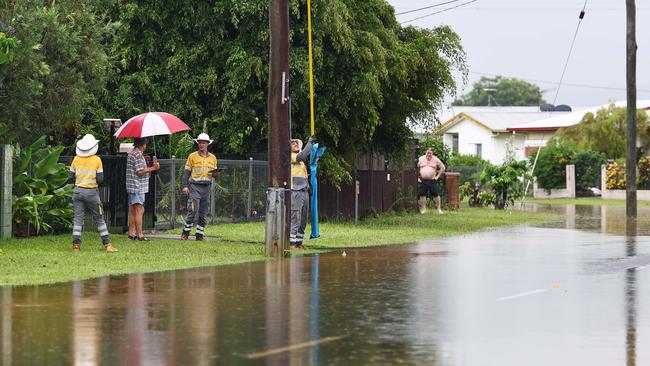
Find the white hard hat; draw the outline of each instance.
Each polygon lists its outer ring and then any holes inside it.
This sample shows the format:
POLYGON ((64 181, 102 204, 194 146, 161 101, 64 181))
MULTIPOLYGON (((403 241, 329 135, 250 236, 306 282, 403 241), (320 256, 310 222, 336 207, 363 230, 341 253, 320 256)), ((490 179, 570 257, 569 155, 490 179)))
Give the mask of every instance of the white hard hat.
POLYGON ((92 156, 97 153, 99 140, 96 140, 92 134, 85 134, 76 144, 76 152, 77 156, 84 157, 92 156))
POLYGON ((200 141, 208 141, 209 144, 212 144, 213 140, 210 139, 209 135, 205 133, 202 133, 198 135, 198 136, 194 141, 198 143, 200 141))

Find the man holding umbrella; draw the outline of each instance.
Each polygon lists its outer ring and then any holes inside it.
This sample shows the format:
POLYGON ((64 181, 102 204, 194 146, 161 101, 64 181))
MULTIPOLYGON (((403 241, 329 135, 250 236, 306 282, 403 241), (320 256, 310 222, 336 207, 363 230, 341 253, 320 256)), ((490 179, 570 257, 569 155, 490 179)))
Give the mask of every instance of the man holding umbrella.
MULTIPOLYGON (((170 135, 177 132, 191 130, 188 126, 176 116, 165 112, 148 112, 133 117, 128 120, 113 135, 118 138, 134 138, 134 149, 127 159, 127 192, 129 196, 129 238, 147 241, 142 232, 142 219, 144 212, 144 196, 148 191, 148 179, 151 172, 158 170, 160 166, 154 156, 154 163, 153 167, 147 167, 143 154, 146 148, 147 136, 170 135)), ((153 145, 155 156, 155 139, 153 145)))
POLYGON ((187 207, 187 214, 184 227, 181 236, 181 240, 188 240, 192 228, 195 222, 197 223, 195 237, 198 242, 204 240, 204 233, 206 222, 206 217, 209 203, 212 179, 220 174, 220 170, 217 167, 217 160, 216 156, 208 152, 208 146, 213 142, 206 133, 202 133, 194 140, 198 145, 198 150, 189 155, 186 163, 182 183, 182 193, 189 196, 187 207))
POLYGON ((133 144, 134 148, 132 152, 128 154, 126 169, 126 185, 128 197, 129 210, 128 225, 129 223, 128 236, 131 240, 148 241, 149 239, 143 235, 143 220, 145 196, 149 189, 149 177, 150 173, 158 170, 160 166, 157 160, 154 160, 152 167, 147 167, 146 161, 143 155, 148 142, 147 138, 135 138, 133 144))

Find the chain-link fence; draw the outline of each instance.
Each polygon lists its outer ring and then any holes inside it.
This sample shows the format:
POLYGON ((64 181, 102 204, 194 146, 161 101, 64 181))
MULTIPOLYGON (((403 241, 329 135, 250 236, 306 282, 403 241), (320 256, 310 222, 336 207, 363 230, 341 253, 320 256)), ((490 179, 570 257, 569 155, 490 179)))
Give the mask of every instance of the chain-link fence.
MULTIPOLYGON (((218 160, 218 167, 224 170, 218 178, 213 179, 212 193, 207 221, 211 224, 219 222, 239 222, 263 219, 265 214, 265 198, 267 186, 267 161, 251 160, 218 160)), ((167 229, 183 225, 188 197, 182 194, 182 178, 186 159, 159 159, 160 169, 150 177, 150 188, 145 201, 144 228, 167 229), (155 195, 153 194, 154 181, 155 183, 155 195)), ((126 156, 102 156, 106 181, 98 189, 104 206, 109 227, 126 228, 128 214, 125 180, 126 156)), ((70 166, 73 156, 64 156, 58 161, 70 166)), ((92 227, 89 222, 87 227, 92 227)))
POLYGON ((483 166, 448 166, 446 169, 447 172, 455 172, 460 173, 460 186, 467 182, 474 184, 480 185, 480 175, 483 170, 483 166))
MULTIPOLYGON (((219 177, 213 179, 212 192, 208 214, 208 223, 225 222, 238 222, 263 219, 265 214, 265 197, 267 186, 267 162, 256 160, 228 160, 218 159, 218 166, 223 170, 219 177)), ((162 229, 173 228, 183 224, 186 211, 188 197, 182 194, 182 178, 186 160, 182 159, 159 159, 160 169, 155 175, 156 183, 155 207, 156 227, 162 229)))

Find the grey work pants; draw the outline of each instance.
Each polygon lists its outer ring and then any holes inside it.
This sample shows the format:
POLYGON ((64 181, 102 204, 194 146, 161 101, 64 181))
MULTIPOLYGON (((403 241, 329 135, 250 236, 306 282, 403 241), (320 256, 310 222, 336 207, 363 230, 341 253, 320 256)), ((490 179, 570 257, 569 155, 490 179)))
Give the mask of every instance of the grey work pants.
POLYGON ((73 236, 73 243, 81 243, 81 235, 84 223, 86 210, 89 210, 95 222, 96 222, 98 231, 102 239, 103 244, 106 245, 110 242, 108 230, 103 214, 103 210, 99 195, 98 189, 94 188, 85 188, 75 187, 73 191, 73 204, 74 214, 72 238, 73 236))
POLYGON ((302 244, 305 234, 305 230, 308 218, 309 202, 309 193, 305 190, 301 190, 299 191, 291 191, 291 215, 290 238, 290 244, 293 245, 302 244))
POLYGON ((204 233, 206 222, 206 217, 210 201, 210 191, 211 185, 207 185, 189 184, 189 196, 187 206, 187 213, 183 230, 183 232, 189 234, 195 222, 197 223, 196 232, 197 235, 204 235, 204 233))

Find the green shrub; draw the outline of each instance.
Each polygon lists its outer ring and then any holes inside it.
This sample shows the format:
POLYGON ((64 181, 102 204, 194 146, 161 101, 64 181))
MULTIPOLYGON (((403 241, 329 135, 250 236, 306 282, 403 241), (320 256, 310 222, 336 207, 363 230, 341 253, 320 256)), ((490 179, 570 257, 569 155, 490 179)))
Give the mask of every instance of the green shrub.
POLYGON ((601 165, 607 161, 605 154, 601 152, 593 151, 578 151, 570 162, 575 165, 576 183, 576 191, 585 191, 592 187, 596 187, 600 188, 601 169, 601 165))
MULTIPOLYGON (((547 190, 561 188, 565 188, 566 184, 566 165, 571 163, 576 154, 576 149, 572 146, 565 144, 558 143, 557 141, 552 141, 539 152, 539 156, 533 174, 537 179, 539 186, 547 190)), ((534 163, 536 153, 529 157, 531 165, 534 163)))
POLYGON ((521 161, 509 160, 498 166, 489 164, 483 171, 481 175, 481 183, 487 187, 491 188, 493 196, 487 194, 479 195, 479 199, 484 201, 494 198, 495 209, 504 209, 508 206, 514 204, 514 201, 523 197, 524 189, 523 178, 527 178, 527 165, 526 161, 521 161))
POLYGON ((424 140, 420 141, 419 146, 419 156, 425 155, 427 148, 432 148, 432 153, 436 156, 446 165, 448 165, 448 162, 451 156, 451 151, 449 147, 445 145, 441 137, 433 135, 428 135, 424 140))
POLYGON ((637 188, 640 189, 646 190, 650 189, 650 157, 644 157, 638 161, 638 179, 637 188))
POLYGON ((14 164, 13 191, 13 226, 15 235, 20 236, 58 232, 69 229, 73 215, 73 211, 71 207, 72 185, 67 183, 69 170, 64 164, 58 163, 60 155, 64 148, 60 146, 53 148, 45 145, 45 135, 31 145, 22 150, 16 149, 14 164))
POLYGON ((489 162, 475 155, 453 154, 448 161, 448 166, 479 166, 483 167, 490 163, 489 162))

